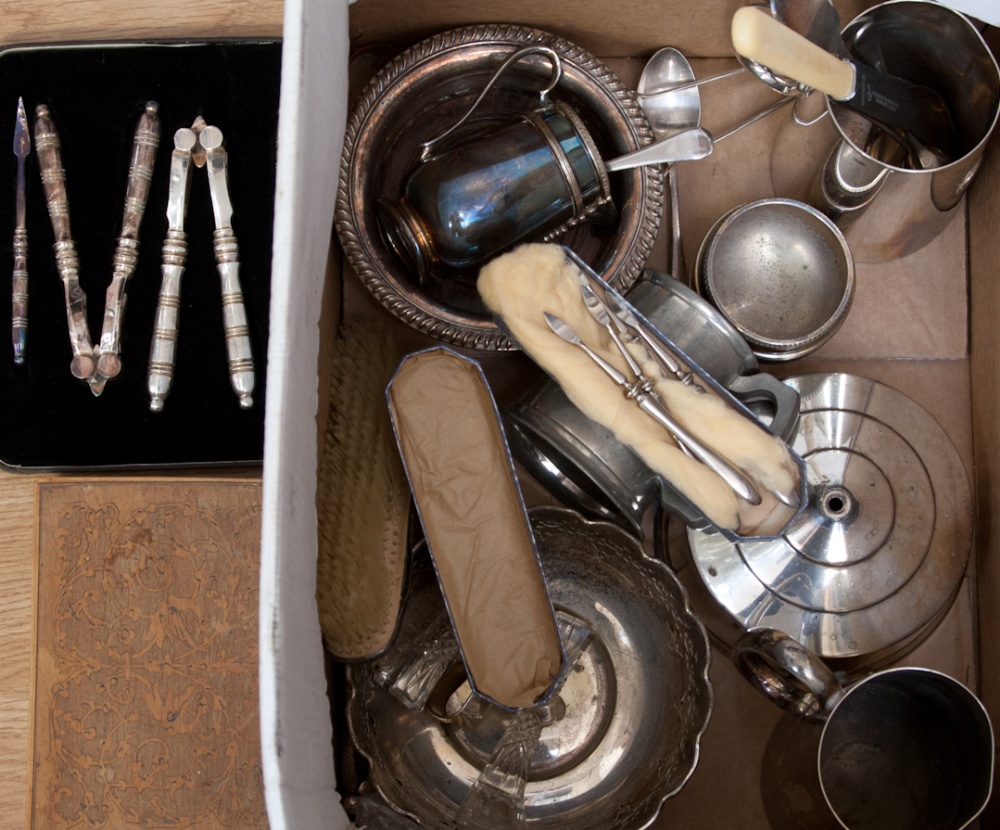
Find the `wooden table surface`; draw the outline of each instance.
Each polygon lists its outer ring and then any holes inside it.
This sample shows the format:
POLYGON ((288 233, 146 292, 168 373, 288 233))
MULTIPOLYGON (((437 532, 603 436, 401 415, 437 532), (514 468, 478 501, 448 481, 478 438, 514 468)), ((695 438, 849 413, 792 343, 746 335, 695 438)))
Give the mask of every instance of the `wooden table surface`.
MULTIPOLYGON (((25 827, 29 736, 29 706, 34 590, 35 487, 40 475, 0 471, 0 602, 0 800, 0 830, 13 830, 25 827)), ((244 37, 281 36, 283 4, 280 0, 178 0, 166 6, 159 0, 5 0, 0 22, 0 42, 4 45, 64 41, 143 39, 187 37, 244 37)), ((12 193, 12 185, 0 184, 0 196, 12 193)))

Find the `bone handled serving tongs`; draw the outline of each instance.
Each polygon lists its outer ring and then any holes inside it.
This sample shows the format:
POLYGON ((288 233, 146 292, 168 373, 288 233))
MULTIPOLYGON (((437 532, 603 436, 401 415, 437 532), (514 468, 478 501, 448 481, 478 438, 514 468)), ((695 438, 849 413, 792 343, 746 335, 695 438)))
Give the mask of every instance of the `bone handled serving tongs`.
POLYGON ((71 230, 65 172, 62 163, 60 139, 48 107, 44 103, 36 106, 35 139, 39 167, 48 210, 55 238, 54 249, 57 269, 63 283, 70 344, 72 352, 71 372, 75 378, 89 380, 96 370, 86 313, 86 295, 79 281, 79 261, 71 230))
POLYGON ((121 228, 113 259, 113 275, 106 293, 102 331, 98 350, 97 369, 90 381, 92 391, 96 396, 101 393, 108 379, 116 377, 121 371, 121 334, 125 308, 127 284, 134 272, 138 259, 139 231, 148 198, 160 137, 160 124, 157 102, 148 101, 135 129, 121 228))
POLYGON ((223 146, 223 135, 221 129, 208 125, 198 116, 191 128, 182 128, 175 133, 167 211, 168 229, 163 247, 161 289, 155 318, 148 373, 148 387, 151 411, 161 411, 173 380, 180 302, 180 283, 186 266, 187 236, 184 230, 192 165, 206 166, 215 221, 213 247, 221 282, 224 325, 231 384, 243 408, 251 408, 255 377, 247 319, 239 277, 238 243, 231 225, 232 210, 227 181, 227 154, 223 146))

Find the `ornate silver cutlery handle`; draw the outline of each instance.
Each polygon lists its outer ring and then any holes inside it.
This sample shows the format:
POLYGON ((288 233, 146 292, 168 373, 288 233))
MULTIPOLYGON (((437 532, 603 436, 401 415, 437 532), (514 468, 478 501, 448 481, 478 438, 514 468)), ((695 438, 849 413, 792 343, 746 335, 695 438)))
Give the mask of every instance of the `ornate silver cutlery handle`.
POLYGON ((729 461, 688 431, 672 415, 659 397, 650 391, 652 383, 640 373, 636 374, 636 364, 616 335, 611 333, 615 342, 636 378, 636 382, 630 382, 627 377, 584 343, 576 332, 562 320, 545 311, 544 318, 553 332, 566 341, 578 347, 586 354, 618 385, 624 390, 627 398, 635 401, 640 408, 669 432, 681 449, 719 475, 736 494, 752 505, 760 504, 762 499, 752 482, 729 461))
POLYGON ((19 96, 16 116, 13 143, 13 151, 17 159, 17 173, 15 203, 15 227, 13 238, 12 311, 12 339, 14 362, 19 365, 25 363, 28 319, 28 272, 27 268, 28 238, 26 227, 26 198, 25 161, 30 152, 31 143, 23 101, 19 96))
POLYGON ((167 211, 168 229, 162 250, 161 285, 155 317, 148 369, 147 386, 150 399, 150 409, 155 412, 161 411, 172 384, 179 317, 181 279, 185 270, 187 251, 187 236, 184 230, 193 150, 199 140, 197 134, 191 128, 181 128, 174 135, 174 149, 171 157, 170 180, 167 211))
POLYGON ((92 390, 98 395, 106 380, 117 376, 121 370, 121 337, 126 298, 126 286, 136 267, 139 246, 138 235, 148 198, 160 137, 160 125, 157 102, 149 101, 138 121, 135 131, 124 206, 121 231, 117 241, 113 262, 113 275, 106 293, 105 306, 96 375, 91 381, 92 390))
POLYGON ((213 126, 205 126, 198 137, 205 152, 210 191, 216 226, 213 245, 221 284, 225 335, 231 384, 242 408, 249 408, 253 405, 252 395, 255 384, 255 373, 245 306, 239 276, 238 243, 231 225, 232 209, 227 180, 227 154, 224 148, 222 130, 213 126))
POLYGON ((79 262, 71 231, 65 172, 62 164, 60 140, 50 112, 45 104, 36 107, 35 142, 46 201, 55 239, 54 248, 57 269, 63 282, 70 343, 73 355, 70 372, 76 377, 87 381, 95 371, 92 345, 86 317, 86 295, 79 282, 79 262))

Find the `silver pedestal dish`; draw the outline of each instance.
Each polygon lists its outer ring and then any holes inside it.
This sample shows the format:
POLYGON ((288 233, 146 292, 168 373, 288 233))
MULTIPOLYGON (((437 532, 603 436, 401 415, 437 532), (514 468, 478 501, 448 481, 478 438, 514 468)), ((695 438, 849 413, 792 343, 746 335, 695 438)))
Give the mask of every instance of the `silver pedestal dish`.
POLYGON ((948 611, 964 577, 972 540, 972 494, 966 470, 951 440, 931 416, 908 397, 876 381, 852 375, 817 373, 788 378, 785 382, 799 392, 802 408, 796 434, 789 443, 806 461, 809 504, 782 536, 770 541, 734 544, 721 536, 688 530, 686 541, 676 528, 670 528, 667 558, 692 592, 692 604, 722 646, 730 646, 746 628, 773 628, 790 635, 844 676, 854 676, 892 663, 927 637, 948 611))
MULTIPOLYGON (((541 507, 529 511, 548 587, 558 612, 588 627, 592 636, 555 700, 548 703, 523 776, 523 826, 569 830, 647 827, 656 817, 664 800, 679 791, 694 770, 712 707, 712 690, 707 676, 710 654, 705 629, 689 609, 683 588, 663 564, 646 556, 636 541, 614 525, 590 522, 564 508, 541 507)), ((519 714, 486 706, 474 717, 435 718, 436 707, 409 706, 390 692, 384 678, 397 676, 448 639, 439 589, 425 556, 420 558, 411 575, 410 590, 398 640, 381 659, 351 669, 352 696, 347 711, 353 742, 371 763, 371 783, 389 803, 429 828, 453 828, 495 750, 519 714)), ((465 685, 452 695, 449 705, 468 691, 465 685)))
MULTIPOLYGON (((421 145, 461 119, 507 57, 528 46, 549 47, 559 58, 563 74, 548 98, 555 104, 573 109, 603 158, 614 158, 648 143, 654 137, 634 94, 605 65, 577 46, 541 30, 497 23, 450 30, 421 42, 397 56, 374 77, 355 104, 346 129, 336 207, 336 228, 349 262, 363 283, 386 309, 415 328, 447 343, 482 350, 511 350, 513 345, 484 307, 474 286, 478 270, 433 274, 423 280, 394 251, 379 222, 379 200, 398 200, 412 171, 420 165, 421 145)), ((582 222, 559 238, 620 291, 637 279, 653 247, 664 211, 662 169, 653 165, 610 174, 610 193, 617 216, 608 222, 582 222)), ((538 95, 552 74, 551 61, 539 53, 516 63, 504 72, 463 127, 434 148, 441 153, 473 137, 490 135, 536 106, 538 95)))

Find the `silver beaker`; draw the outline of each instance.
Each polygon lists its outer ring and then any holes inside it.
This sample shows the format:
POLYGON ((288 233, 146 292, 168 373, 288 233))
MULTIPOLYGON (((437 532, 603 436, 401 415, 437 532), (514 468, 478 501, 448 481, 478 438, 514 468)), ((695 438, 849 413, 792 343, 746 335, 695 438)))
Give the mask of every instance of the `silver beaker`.
MULTIPOLYGON (((1000 68, 980 33, 966 17, 944 5, 926 0, 892 0, 862 12, 842 32, 849 51, 875 69, 933 89, 942 96, 951 113, 957 143, 963 154, 954 159, 924 159, 924 167, 900 154, 900 147, 867 119, 827 96, 826 111, 837 132, 836 144, 823 163, 807 201, 829 216, 842 229, 857 262, 881 262, 914 253, 940 234, 953 217, 980 164, 984 148, 996 125, 1000 108, 1000 68)), ((781 165, 780 136, 773 163, 781 165)))

